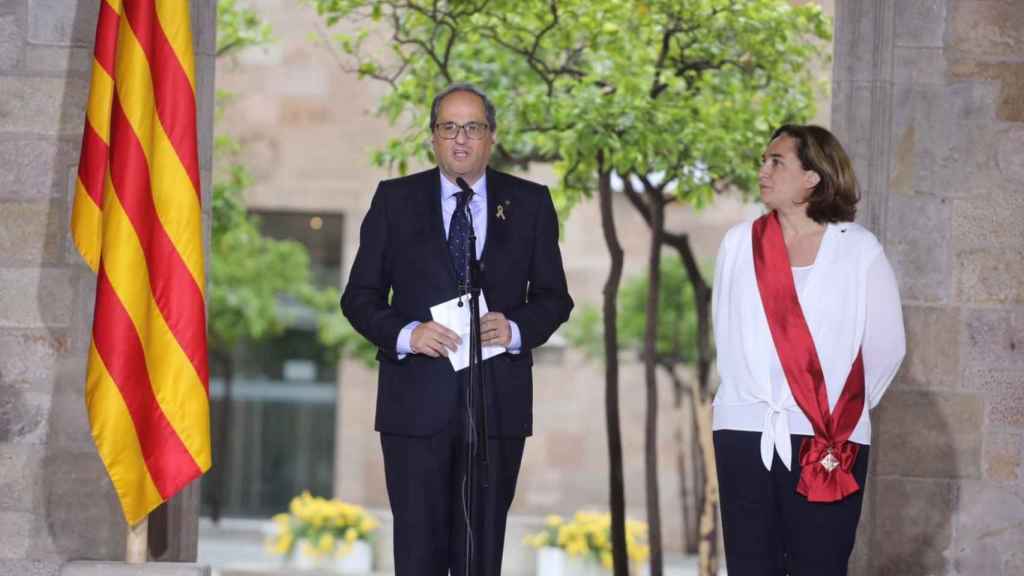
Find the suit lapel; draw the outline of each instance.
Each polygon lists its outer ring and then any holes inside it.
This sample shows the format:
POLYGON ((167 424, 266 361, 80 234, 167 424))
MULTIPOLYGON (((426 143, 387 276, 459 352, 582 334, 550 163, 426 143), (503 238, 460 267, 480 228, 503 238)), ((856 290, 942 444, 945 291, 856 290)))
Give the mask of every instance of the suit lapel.
POLYGON ((488 222, 483 250, 481 256, 481 262, 488 263, 488 259, 491 253, 500 253, 507 236, 508 222, 506 213, 509 209, 511 192, 508 188, 508 181, 499 173, 489 168, 487 168, 487 202, 486 215, 488 222), (497 216, 499 208, 502 210, 503 218, 499 220, 497 216))
POLYGON ((425 242, 430 246, 429 250, 435 254, 452 283, 456 282, 455 276, 448 250, 441 207, 441 189, 439 169, 435 168, 424 173, 426 181, 415 188, 422 192, 419 197, 420 206, 416 212, 427 216, 423 234, 418 236, 422 236, 425 242))

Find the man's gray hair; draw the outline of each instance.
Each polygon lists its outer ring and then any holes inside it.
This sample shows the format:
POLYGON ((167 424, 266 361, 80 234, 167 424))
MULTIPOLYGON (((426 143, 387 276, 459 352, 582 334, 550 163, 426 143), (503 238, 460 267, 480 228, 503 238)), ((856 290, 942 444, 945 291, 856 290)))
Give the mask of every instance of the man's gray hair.
POLYGON ((489 126, 489 131, 494 132, 497 126, 496 117, 496 110, 493 104, 485 93, 470 83, 455 83, 450 85, 434 97, 432 104, 430 118, 430 129, 432 132, 436 124, 441 102, 447 96, 457 92, 467 92, 476 95, 482 100, 484 107, 486 120, 489 126))

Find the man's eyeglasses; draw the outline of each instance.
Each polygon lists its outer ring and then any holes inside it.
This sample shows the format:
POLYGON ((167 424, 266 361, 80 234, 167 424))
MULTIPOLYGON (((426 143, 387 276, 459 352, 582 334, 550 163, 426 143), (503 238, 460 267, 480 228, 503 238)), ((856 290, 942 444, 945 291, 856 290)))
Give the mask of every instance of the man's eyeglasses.
POLYGON ((475 122, 471 122, 461 125, 454 122, 443 122, 435 124, 434 128, 439 137, 450 140, 457 138, 459 131, 463 130, 468 138, 474 140, 479 140, 485 137, 490 129, 488 123, 475 122))

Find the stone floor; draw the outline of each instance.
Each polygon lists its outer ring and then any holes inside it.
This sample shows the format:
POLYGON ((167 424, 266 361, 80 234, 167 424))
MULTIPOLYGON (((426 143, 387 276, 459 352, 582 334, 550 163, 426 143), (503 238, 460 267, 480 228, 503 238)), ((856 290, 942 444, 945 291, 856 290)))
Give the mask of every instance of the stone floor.
MULTIPOLYGON (((213 570, 213 576, 294 576, 300 574, 304 576, 337 576, 335 572, 307 571, 298 571, 286 568, 270 568, 242 567, 213 570)), ((696 558, 678 557, 670 556, 666 559, 665 576, 697 576, 696 558)), ((366 576, 393 576, 393 572, 375 572, 366 576)), ((719 575, 726 576, 724 569, 719 575)))
MULTIPOLYGON (((200 520, 199 549, 198 563, 210 565, 213 576, 291 576, 299 573, 305 576, 333 576, 332 572, 299 571, 285 564, 281 559, 268 554, 263 542, 271 527, 270 522, 258 520, 223 519, 218 526, 204 518, 200 520)), ((525 536, 543 525, 542 517, 518 516, 509 517, 507 528, 503 574, 507 576, 535 576, 535 552, 523 543, 525 536)), ((373 511, 382 523, 381 536, 377 539, 375 547, 375 576, 389 576, 393 574, 393 564, 391 560, 390 516, 387 512, 373 511)), ((665 561, 665 576, 697 576, 697 558, 675 554, 667 554, 665 561)), ((720 576, 726 576, 724 569, 720 576)))

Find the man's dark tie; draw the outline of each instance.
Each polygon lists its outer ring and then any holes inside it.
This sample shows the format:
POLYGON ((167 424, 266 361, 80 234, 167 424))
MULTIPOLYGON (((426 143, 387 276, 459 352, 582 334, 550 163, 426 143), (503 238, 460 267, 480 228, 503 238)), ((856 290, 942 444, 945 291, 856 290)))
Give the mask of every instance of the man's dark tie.
POLYGON ((468 262, 468 252, 470 232, 470 222, 465 210, 469 199, 469 194, 464 191, 456 192, 457 205, 449 223, 448 245, 449 253, 460 290, 466 285, 466 277, 468 262))

